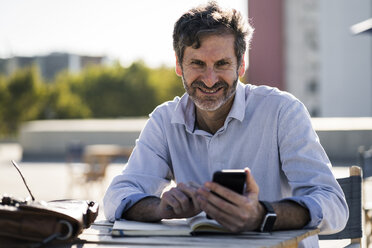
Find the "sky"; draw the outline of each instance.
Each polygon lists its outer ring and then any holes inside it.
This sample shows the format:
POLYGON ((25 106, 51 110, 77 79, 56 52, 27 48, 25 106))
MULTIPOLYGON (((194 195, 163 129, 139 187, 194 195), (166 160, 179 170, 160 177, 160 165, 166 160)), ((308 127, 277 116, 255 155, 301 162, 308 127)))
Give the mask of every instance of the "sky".
MULTIPOLYGON (((101 56, 107 56, 111 60, 119 60, 123 65, 127 65, 136 60, 142 59, 148 65, 154 67, 162 65, 173 66, 175 62, 174 53, 172 46, 172 35, 174 22, 187 10, 207 1, 187 0, 84 0, 0 0, 0 59, 15 56, 23 56, 44 55, 54 52, 68 52, 82 55, 101 56)), ((247 16, 247 0, 217 0, 220 5, 226 7, 232 7, 240 11, 243 15, 247 16)))

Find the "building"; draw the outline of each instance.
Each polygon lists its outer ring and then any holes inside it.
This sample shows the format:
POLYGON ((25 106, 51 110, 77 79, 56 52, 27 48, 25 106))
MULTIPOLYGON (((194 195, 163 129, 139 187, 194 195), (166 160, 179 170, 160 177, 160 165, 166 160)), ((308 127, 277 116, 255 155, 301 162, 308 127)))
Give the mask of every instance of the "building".
POLYGON ((107 57, 103 56, 84 56, 75 54, 65 53, 53 53, 43 56, 26 57, 22 56, 17 56, 6 59, 0 59, 0 73, 4 74, 9 75, 18 69, 35 64, 39 67, 42 77, 46 80, 53 80, 56 75, 60 72, 64 70, 68 70, 70 72, 79 72, 80 70, 88 65, 100 65, 108 63, 107 57))
POLYGON ((247 81, 254 84, 267 84, 290 92, 300 99, 307 107, 311 115, 315 117, 349 117, 372 116, 372 36, 365 34, 356 35, 351 32, 351 26, 372 17, 372 2, 368 0, 357 0, 353 1, 343 0, 279 0, 275 1, 265 0, 248 0, 249 17, 256 30, 252 42, 252 46, 249 56, 249 68, 247 74, 247 81))

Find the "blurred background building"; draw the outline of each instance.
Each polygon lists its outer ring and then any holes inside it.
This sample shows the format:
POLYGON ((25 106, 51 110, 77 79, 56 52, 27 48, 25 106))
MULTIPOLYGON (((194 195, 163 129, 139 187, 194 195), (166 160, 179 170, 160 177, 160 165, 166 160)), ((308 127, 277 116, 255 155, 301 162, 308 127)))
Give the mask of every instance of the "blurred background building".
POLYGON ((354 35, 349 28, 355 24, 372 17, 372 0, 358 0, 354 1, 342 0, 329 0, 325 1, 317 0, 280 0, 276 1, 262 0, 248 0, 249 17, 256 30, 254 36, 249 56, 249 69, 247 75, 248 81, 255 84, 268 84, 291 92, 305 104, 313 117, 349 117, 372 116, 372 36, 364 34, 354 35))
POLYGON ((26 56, 16 56, 8 58, 0 59, 0 74, 9 75, 13 73, 18 69, 33 65, 33 64, 37 65, 40 70, 42 77, 46 80, 51 80, 60 72, 64 70, 71 72, 80 72, 82 68, 83 68, 89 65, 103 65, 109 62, 107 56, 86 56, 64 52, 55 52, 47 55, 33 56, 28 57, 26 56))

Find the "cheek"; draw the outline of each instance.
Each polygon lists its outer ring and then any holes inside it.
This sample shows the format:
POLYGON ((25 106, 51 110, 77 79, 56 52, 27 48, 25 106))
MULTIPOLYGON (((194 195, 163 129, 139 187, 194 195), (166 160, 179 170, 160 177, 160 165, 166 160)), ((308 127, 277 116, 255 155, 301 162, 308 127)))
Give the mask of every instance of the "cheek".
POLYGON ((183 74, 183 76, 187 83, 188 82, 190 84, 197 79, 198 79, 199 75, 195 73, 191 72, 184 71, 183 74))
POLYGON ((238 75, 236 72, 236 71, 232 72, 226 73, 219 78, 226 82, 230 84, 231 84, 237 79, 238 75))

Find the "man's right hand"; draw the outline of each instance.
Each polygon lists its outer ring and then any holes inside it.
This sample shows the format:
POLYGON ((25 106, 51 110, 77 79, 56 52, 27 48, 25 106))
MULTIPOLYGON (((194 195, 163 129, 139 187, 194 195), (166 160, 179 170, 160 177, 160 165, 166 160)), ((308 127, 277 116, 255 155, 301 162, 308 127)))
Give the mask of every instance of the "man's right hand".
POLYGON ((192 186, 183 183, 179 183, 176 187, 173 188, 168 191, 163 193, 160 203, 157 209, 157 215, 162 217, 162 219, 179 218, 186 218, 194 216, 201 212, 199 205, 196 199, 196 188, 192 186))
POLYGON ((164 193, 161 198, 150 196, 142 199, 135 204, 129 209, 123 213, 122 217, 129 220, 144 221, 160 221, 161 219, 182 218, 186 218, 191 217, 201 212, 201 210, 196 200, 196 194, 197 188, 181 183, 180 182, 177 186, 164 193))

